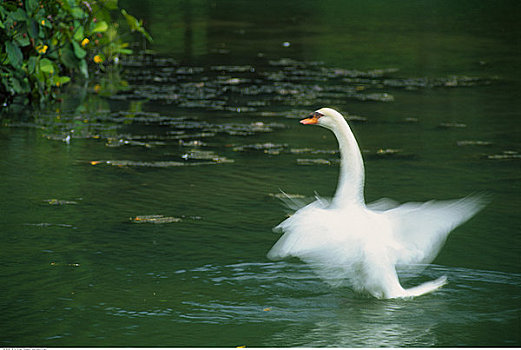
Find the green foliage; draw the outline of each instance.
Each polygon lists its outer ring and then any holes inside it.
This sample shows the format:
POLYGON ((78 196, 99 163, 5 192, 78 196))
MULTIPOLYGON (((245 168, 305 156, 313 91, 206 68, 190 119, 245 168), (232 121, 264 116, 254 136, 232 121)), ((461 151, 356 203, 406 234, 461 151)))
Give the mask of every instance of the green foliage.
POLYGON ((2 0, 0 7, 0 100, 2 104, 16 96, 26 97, 27 101, 37 101, 41 103, 56 98, 59 88, 73 78, 80 77, 85 79, 89 78, 89 66, 103 71, 108 67, 117 63, 119 56, 132 53, 127 42, 121 39, 120 28, 116 16, 123 15, 131 31, 141 33, 148 41, 153 40, 143 27, 143 22, 128 14, 124 9, 119 10, 117 0, 2 0))

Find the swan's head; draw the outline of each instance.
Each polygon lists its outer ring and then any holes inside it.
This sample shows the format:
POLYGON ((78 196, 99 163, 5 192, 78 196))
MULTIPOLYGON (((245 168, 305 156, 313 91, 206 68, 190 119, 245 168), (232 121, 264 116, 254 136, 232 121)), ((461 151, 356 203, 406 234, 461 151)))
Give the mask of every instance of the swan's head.
POLYGON ((300 123, 307 125, 316 125, 324 127, 333 130, 337 128, 339 124, 345 123, 345 119, 340 113, 333 109, 329 108, 322 108, 317 110, 311 114, 305 119, 301 120, 300 123))

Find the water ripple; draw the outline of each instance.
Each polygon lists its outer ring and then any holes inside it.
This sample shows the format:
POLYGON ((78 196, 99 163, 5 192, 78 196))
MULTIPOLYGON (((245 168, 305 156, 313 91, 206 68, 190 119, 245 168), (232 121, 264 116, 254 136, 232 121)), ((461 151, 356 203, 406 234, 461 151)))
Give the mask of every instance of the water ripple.
POLYGON ((192 279, 210 282, 218 292, 208 296, 195 295, 182 302, 183 310, 178 316, 178 322, 214 324, 241 324, 252 323, 298 325, 296 329, 286 325, 263 345, 278 344, 285 346, 320 346, 365 347, 438 346, 455 341, 451 336, 441 339, 438 328, 451 327, 460 327, 487 322, 509 324, 517 319, 520 312, 521 274, 510 274, 494 271, 477 270, 433 265, 428 266, 420 277, 407 276, 410 284, 414 285, 424 280, 433 279, 443 274, 448 276, 449 284, 436 293, 411 300, 378 300, 354 293, 346 288, 332 289, 320 281, 306 266, 299 263, 278 262, 274 263, 243 263, 220 266, 210 264, 189 270, 181 270, 174 272, 192 279))

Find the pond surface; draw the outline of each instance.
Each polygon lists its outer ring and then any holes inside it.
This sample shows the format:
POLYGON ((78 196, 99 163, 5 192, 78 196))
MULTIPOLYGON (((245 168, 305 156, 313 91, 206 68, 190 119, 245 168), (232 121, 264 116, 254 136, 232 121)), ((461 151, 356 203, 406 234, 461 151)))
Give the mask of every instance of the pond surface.
POLYGON ((73 85, 61 104, 29 117, 16 110, 3 114, 0 131, 1 257, 0 281, 3 286, 0 345, 4 346, 172 346, 369 347, 521 346, 521 207, 520 52, 519 2, 512 1, 481 2, 421 1, 408 4, 401 2, 290 2, 121 1, 123 6, 149 23, 157 54, 142 54, 121 62, 131 89, 105 99, 73 85), (378 300, 326 285, 298 260, 270 262, 265 255, 278 237, 270 230, 288 214, 279 199, 281 191, 306 199, 317 193, 326 197, 334 194, 339 166, 336 140, 327 130, 299 125, 298 119, 323 106, 334 107, 346 114, 363 152, 366 168, 366 200, 389 197, 401 202, 456 198, 475 192, 488 192, 493 200, 482 212, 452 233, 440 255, 420 276, 403 276, 406 287, 447 274, 450 283, 437 292, 411 300, 378 300))

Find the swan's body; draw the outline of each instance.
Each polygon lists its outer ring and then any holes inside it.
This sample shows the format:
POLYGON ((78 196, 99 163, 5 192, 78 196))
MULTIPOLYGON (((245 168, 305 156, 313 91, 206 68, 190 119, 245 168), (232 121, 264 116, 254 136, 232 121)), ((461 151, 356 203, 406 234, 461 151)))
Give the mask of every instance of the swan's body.
POLYGON ((333 109, 323 108, 314 113, 312 117, 302 120, 302 124, 315 124, 330 129, 335 135, 339 143, 341 158, 341 167, 338 187, 333 199, 329 201, 320 198, 308 205, 299 209, 290 217, 277 226, 274 230, 284 233, 268 254, 269 259, 277 260, 289 257, 297 257, 312 266, 319 276, 332 285, 348 284, 355 290, 369 293, 378 298, 392 298, 417 296, 434 291, 446 283, 445 276, 409 289, 404 289, 400 284, 395 266, 427 264, 433 260, 443 245, 450 231, 467 220, 483 207, 483 201, 478 197, 467 197, 459 200, 431 201, 424 203, 407 203, 400 205, 386 198, 366 206, 363 194, 364 184, 364 173, 363 160, 355 138, 343 116, 333 109))

